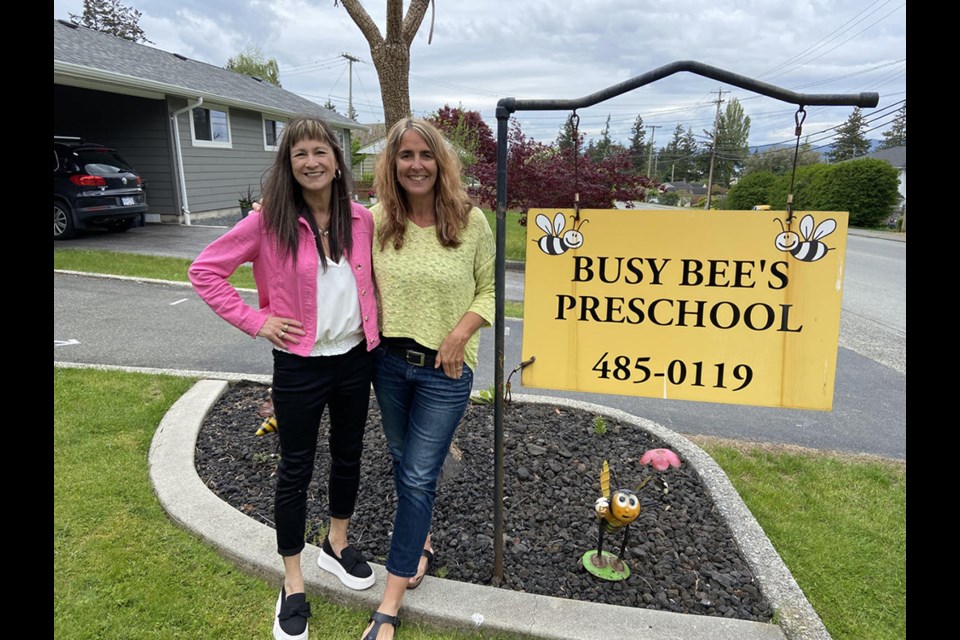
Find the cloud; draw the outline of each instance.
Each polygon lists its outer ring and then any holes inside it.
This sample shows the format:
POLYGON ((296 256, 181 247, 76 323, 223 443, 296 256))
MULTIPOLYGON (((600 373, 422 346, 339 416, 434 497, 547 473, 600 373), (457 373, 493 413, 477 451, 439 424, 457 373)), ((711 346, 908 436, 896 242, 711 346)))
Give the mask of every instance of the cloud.
MULTIPOLYGON (((552 0, 488 0, 437 4, 432 42, 428 43, 432 7, 428 12, 411 48, 411 104, 415 115, 427 115, 447 103, 479 111, 495 130, 495 107, 500 98, 539 99, 578 99, 680 60, 694 60, 799 93, 849 94, 872 91, 881 93, 879 109, 906 99, 906 2, 879 0, 855 6, 841 0, 812 0, 802 3, 780 0, 679 0, 671 3, 624 3, 618 0, 587 0, 562 4, 552 0)), ((345 114, 351 95, 361 123, 382 121, 379 84, 366 41, 343 8, 328 0, 137 0, 141 26, 156 46, 219 66, 251 44, 278 61, 282 86, 322 105, 329 99, 345 114), (360 58, 351 68, 343 53, 360 58)), ((751 120, 751 145, 792 141, 797 107, 684 71, 579 112, 582 130, 598 134, 610 115, 612 136, 626 140, 637 114, 654 127, 656 141, 666 141, 678 123, 698 134, 712 127, 717 99, 738 99, 751 120)), ((553 140, 568 113, 528 112, 516 114, 526 134, 545 141, 553 140)), ((824 131, 845 121, 853 107, 810 107, 804 131, 824 131)), ((82 0, 54 0, 55 18, 82 11, 82 0)), ((369 0, 363 4, 383 32, 385 0, 369 0)))

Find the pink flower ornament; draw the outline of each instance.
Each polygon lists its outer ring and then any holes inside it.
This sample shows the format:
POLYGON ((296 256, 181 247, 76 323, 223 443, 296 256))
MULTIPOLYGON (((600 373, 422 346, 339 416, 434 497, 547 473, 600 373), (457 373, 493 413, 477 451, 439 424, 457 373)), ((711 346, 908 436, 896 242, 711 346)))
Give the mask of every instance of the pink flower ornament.
POLYGON ((640 458, 640 463, 643 465, 651 464, 653 468, 659 471, 663 471, 667 469, 671 466, 675 468, 680 468, 681 462, 679 458, 675 453, 668 449, 659 448, 646 451, 640 458))

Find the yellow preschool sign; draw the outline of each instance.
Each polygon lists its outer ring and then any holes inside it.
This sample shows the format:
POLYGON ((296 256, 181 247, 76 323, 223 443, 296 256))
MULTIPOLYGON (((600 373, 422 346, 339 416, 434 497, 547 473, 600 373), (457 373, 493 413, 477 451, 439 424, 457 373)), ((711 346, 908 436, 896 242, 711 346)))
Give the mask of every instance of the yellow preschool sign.
POLYGON ((826 410, 832 409, 848 219, 847 212, 795 212, 792 221, 785 211, 593 210, 550 210, 528 211, 522 357, 536 360, 521 371, 523 386, 589 392, 736 404, 826 410))

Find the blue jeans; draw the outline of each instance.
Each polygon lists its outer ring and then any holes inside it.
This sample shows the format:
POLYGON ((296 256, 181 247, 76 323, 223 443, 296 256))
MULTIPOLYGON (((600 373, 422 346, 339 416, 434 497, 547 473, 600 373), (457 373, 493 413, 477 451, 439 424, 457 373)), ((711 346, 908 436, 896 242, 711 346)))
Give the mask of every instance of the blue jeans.
POLYGON ((393 575, 408 578, 416 575, 424 543, 430 530, 438 477, 457 428, 465 412, 473 386, 473 371, 465 364, 461 379, 448 378, 442 368, 410 365, 399 356, 389 353, 382 346, 377 348, 377 367, 374 375, 373 386, 380 409, 385 436, 392 457, 397 506, 386 569, 393 575))

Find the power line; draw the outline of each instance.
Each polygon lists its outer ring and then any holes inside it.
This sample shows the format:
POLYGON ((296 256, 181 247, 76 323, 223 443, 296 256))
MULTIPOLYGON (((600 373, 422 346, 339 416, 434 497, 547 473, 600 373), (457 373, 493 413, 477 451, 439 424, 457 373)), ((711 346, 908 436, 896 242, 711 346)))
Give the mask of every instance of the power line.
POLYGON ((302 73, 306 73, 318 70, 325 70, 339 66, 344 63, 339 55, 334 57, 328 58, 297 66, 284 67, 283 72, 288 75, 294 75, 302 73))
MULTIPOLYGON (((849 20, 829 34, 801 52, 791 57, 769 70, 760 74, 759 78, 770 77, 776 77, 775 72, 784 68, 794 62, 803 59, 808 53, 812 53, 834 40, 851 27, 866 19, 867 15, 858 20, 856 19, 866 12, 880 0, 876 0, 872 5, 866 9, 862 10, 849 20)), ((880 6, 874 9, 868 15, 871 15, 893 0, 885 0, 880 6)), ((812 60, 806 59, 800 67, 812 60)))

